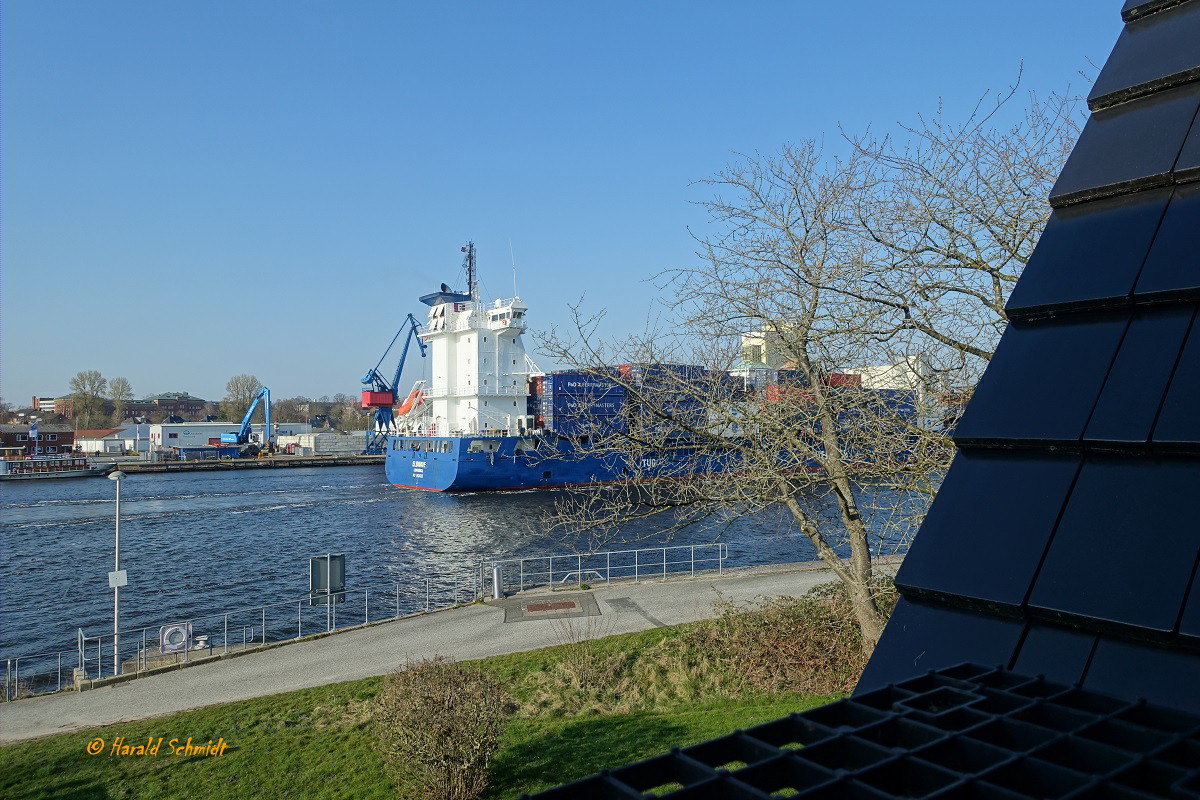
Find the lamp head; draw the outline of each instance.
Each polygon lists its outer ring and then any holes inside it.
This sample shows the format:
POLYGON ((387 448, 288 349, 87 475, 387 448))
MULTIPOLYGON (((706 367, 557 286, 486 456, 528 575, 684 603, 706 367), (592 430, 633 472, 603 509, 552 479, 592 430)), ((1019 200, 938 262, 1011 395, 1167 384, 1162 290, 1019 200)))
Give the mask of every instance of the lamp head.
POLYGON ((107 476, 110 480, 119 481, 128 476, 127 474, 118 470, 111 473, 107 476))

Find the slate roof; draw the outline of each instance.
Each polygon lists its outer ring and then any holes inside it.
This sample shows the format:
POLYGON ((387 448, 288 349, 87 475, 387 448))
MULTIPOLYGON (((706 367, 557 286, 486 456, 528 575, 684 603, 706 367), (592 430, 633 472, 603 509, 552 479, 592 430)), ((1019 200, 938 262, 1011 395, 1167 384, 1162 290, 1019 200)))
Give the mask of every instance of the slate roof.
POLYGON ((1011 322, 955 433, 960 451, 896 579, 903 597, 860 684, 860 692, 906 679, 916 670, 939 669, 966 661, 1004 666, 1119 697, 1140 698, 1200 714, 1200 528, 1192 495, 1200 486, 1200 187, 1200 10, 1200 0, 1172 2, 1126 2, 1125 27, 1089 98, 1092 114, 1050 196, 1053 214, 1006 308, 1011 322))

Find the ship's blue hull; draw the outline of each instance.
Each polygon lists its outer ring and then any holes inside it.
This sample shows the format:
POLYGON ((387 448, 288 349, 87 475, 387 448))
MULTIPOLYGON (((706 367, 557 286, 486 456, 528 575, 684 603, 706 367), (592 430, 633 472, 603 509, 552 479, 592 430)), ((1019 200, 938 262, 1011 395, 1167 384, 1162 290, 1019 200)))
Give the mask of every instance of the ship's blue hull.
POLYGON ((394 436, 389 438, 385 466, 388 481, 397 487, 431 491, 486 491, 559 488, 567 486, 609 482, 621 479, 627 472, 624 461, 615 455, 590 455, 571 439, 541 439, 535 448, 529 446, 531 440, 514 437, 462 438, 454 437, 410 437, 394 436))
POLYGON ((685 444, 639 463, 632 470, 623 457, 612 453, 597 454, 573 438, 548 436, 533 438, 505 437, 414 437, 394 436, 389 438, 385 466, 387 479, 396 487, 430 491, 488 491, 556 488, 607 483, 626 479, 635 471, 639 479, 676 479, 693 477, 698 470, 720 472, 725 466, 725 459, 715 456, 696 457, 685 444))

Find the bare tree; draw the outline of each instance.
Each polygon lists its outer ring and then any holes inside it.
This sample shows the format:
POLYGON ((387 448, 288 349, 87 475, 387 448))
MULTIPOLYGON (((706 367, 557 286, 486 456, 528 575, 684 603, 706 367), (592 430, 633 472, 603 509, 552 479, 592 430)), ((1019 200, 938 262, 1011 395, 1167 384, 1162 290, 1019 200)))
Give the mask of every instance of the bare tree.
POLYGON ((250 407, 257 393, 263 388, 263 384, 256 376, 249 374, 239 374, 230 378, 226 385, 226 394, 220 405, 220 411, 222 416, 231 421, 240 421, 250 407))
POLYGON ((100 422, 104 414, 104 404, 107 382, 98 370, 83 370, 70 379, 69 386, 71 391, 74 415, 78 426, 85 428, 92 428, 100 422))
POLYGON ((117 377, 109 381, 107 393, 112 406, 112 415, 111 419, 113 425, 120 425, 124 423, 125 411, 129 402, 135 397, 130 382, 125 377, 117 377))
MULTIPOLYGON (((615 378, 627 397, 621 424, 609 427, 590 448, 622 465, 625 478, 614 486, 575 491, 558 503, 553 522, 559 530, 588 531, 587 549, 629 539, 632 522, 658 517, 668 533, 703 525, 718 531, 734 519, 772 507, 785 511, 847 590, 869 653, 885 623, 875 596, 874 556, 907 543, 953 453, 942 424, 948 404, 962 401, 983 369, 1005 324, 1003 305, 1048 216, 1045 198, 1075 135, 1068 101, 1033 102, 1022 120, 1006 129, 994 122, 1014 96, 1011 92, 991 109, 955 126, 939 114, 892 137, 851 137, 847 156, 827 159, 813 141, 786 147, 777 155, 746 157, 706 182, 717 193, 702 205, 710 212, 713 233, 698 237, 700 263, 659 275, 673 317, 671 334, 658 330, 610 344, 597 335, 604 316, 576 311, 573 331, 552 331, 541 343, 550 356, 615 378), (768 386, 730 385, 728 374, 773 376, 768 386), (638 366, 679 361, 706 366, 706 373, 638 366)), ((596 419, 588 426, 603 432, 605 420, 596 419)))
POLYGON ((293 422, 307 420, 306 414, 301 410, 310 402, 308 398, 301 396, 289 398, 284 398, 274 402, 272 412, 274 418, 280 422, 293 422))

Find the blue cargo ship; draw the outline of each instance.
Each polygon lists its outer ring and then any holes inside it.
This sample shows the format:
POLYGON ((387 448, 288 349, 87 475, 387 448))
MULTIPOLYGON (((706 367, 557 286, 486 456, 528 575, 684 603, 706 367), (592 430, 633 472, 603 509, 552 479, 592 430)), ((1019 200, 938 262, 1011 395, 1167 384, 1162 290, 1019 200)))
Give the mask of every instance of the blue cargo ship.
MULTIPOLYGON (((433 491, 476 491, 555 488, 620 480, 630 469, 619 456, 588 451, 592 436, 621 429, 624 390, 598 376, 557 374, 545 375, 528 356, 521 337, 527 328, 527 307, 518 296, 481 303, 476 278, 474 245, 464 247, 467 289, 458 292, 443 284, 440 290, 419 298, 430 309, 418 334, 426 345, 430 379, 416 384, 388 430, 385 467, 388 480, 397 487, 433 491)), ((639 472, 657 469, 657 458, 639 465, 639 472)))
MULTIPOLYGON (((467 290, 458 292, 446 286, 419 299, 430 310, 417 332, 426 347, 430 378, 417 382, 386 428, 374 431, 386 440, 385 470, 388 480, 396 487, 432 491, 485 491, 559 488, 636 479, 678 479, 726 469, 732 455, 699 455, 686 440, 631 465, 622 455, 595 445, 607 436, 625 433, 632 421, 647 424, 627 401, 625 386, 654 386, 668 373, 677 381, 708 381, 733 397, 746 388, 742 379, 690 365, 630 365, 620 368, 621 382, 603 374, 543 373, 525 352, 522 336, 527 327, 527 307, 518 296, 481 303, 476 279, 474 245, 464 247, 467 290)), ((686 396, 669 401, 670 413, 695 425, 707 425, 708 410, 686 396)), ((764 398, 772 400, 770 388, 764 398)))

